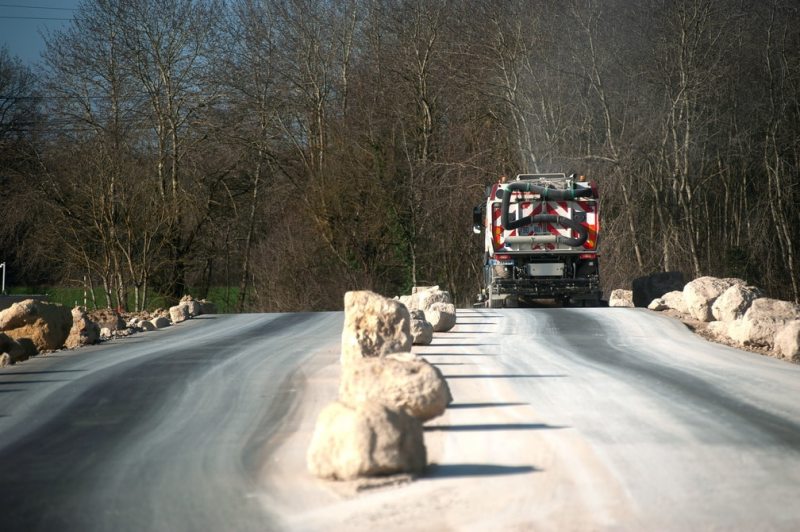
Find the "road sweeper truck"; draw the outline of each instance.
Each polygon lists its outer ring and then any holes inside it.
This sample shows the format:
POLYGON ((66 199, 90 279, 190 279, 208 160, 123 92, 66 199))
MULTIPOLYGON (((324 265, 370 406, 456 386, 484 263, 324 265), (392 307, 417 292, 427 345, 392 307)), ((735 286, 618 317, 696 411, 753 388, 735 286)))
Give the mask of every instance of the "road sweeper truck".
POLYGON ((484 284, 476 305, 492 308, 513 307, 539 300, 554 300, 564 305, 571 304, 590 306, 598 304, 601 297, 598 250, 600 231, 598 188, 594 182, 588 182, 580 176, 560 174, 522 174, 509 181, 502 180, 487 188, 485 203, 475 207, 473 215, 474 233, 484 233, 484 284))

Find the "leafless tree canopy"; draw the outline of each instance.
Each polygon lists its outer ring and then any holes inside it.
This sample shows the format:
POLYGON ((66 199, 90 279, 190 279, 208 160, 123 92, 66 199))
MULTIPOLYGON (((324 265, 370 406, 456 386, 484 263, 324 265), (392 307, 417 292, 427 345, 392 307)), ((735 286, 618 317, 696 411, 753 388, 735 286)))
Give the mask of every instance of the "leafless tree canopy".
POLYGON ((153 295, 204 294, 211 285, 238 288, 236 306, 242 310, 336 309, 345 289, 369 288, 388 294, 404 292, 413 284, 442 283, 464 304, 479 290, 482 242, 470 231, 472 207, 482 201, 484 187, 505 173, 578 171, 599 183, 602 195, 604 288, 624 287, 635 276, 661 270, 744 278, 778 297, 800 301, 800 7, 795 0, 641 0, 494 1, 486 0, 227 0, 86 0, 67 29, 48 35, 43 68, 35 73, 0 50, 0 249, 21 282, 84 285, 123 305, 147 306, 153 295))

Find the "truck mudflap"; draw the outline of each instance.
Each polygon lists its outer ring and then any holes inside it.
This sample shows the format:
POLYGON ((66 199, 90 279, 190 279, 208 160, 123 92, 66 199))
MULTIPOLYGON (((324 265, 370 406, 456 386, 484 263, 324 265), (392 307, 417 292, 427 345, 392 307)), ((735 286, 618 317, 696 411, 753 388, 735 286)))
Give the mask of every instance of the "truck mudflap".
POLYGON ((597 298, 601 291, 599 277, 592 276, 575 279, 495 279, 492 284, 492 292, 499 295, 507 294, 524 297, 537 298, 558 298, 565 297, 580 298, 584 296, 588 299, 597 298))

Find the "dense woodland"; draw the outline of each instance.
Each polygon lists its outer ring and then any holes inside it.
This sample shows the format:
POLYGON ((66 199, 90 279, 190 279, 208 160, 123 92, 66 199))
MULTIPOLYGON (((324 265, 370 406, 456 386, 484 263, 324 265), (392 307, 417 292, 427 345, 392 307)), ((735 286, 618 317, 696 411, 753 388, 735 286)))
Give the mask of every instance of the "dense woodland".
POLYGON ((634 276, 676 269, 687 275, 741 276, 777 297, 800 301, 800 5, 796 0, 564 0, 337 0, 84 0, 67 29, 49 34, 41 67, 32 68, 0 51, 0 250, 16 283, 84 286, 133 307, 146 307, 154 295, 204 294, 210 286, 238 286, 238 309, 272 311, 337 309, 346 289, 369 288, 393 296, 416 284, 441 283, 464 304, 480 290, 483 240, 471 232, 471 209, 500 174, 578 171, 599 182, 602 196, 602 274, 605 291, 628 285, 634 276))

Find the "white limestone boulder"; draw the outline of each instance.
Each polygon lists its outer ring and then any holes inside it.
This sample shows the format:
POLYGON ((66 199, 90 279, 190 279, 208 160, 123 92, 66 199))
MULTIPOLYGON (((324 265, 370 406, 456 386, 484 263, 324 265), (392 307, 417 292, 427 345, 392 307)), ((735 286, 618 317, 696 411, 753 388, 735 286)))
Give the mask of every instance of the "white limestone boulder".
POLYGON ((350 291, 345 294, 344 303, 345 320, 342 334, 341 355, 341 363, 345 364, 353 360, 369 357, 382 357, 392 353, 410 351, 412 343, 410 328, 410 316, 407 308, 398 301, 386 298, 370 291, 350 291))
POLYGON ((424 310, 425 320, 431 324, 434 332, 446 332, 450 330, 455 326, 457 318, 455 306, 453 304, 441 302, 435 302, 424 310))
POLYGON ((448 291, 440 290, 438 286, 430 287, 414 287, 412 295, 400 296, 399 300, 411 311, 418 310, 427 311, 434 303, 452 303, 452 299, 448 291))
POLYGON ((412 345, 430 345, 432 341, 434 331, 431 323, 423 319, 412 319, 410 323, 410 331, 412 338, 412 345))
POLYGON ((73 349, 81 346, 94 344, 98 342, 100 338, 100 329, 97 323, 91 320, 83 307, 77 306, 71 312, 73 323, 68 337, 65 342, 65 347, 69 349, 73 349))
POLYGON ((190 318, 195 317, 202 314, 202 306, 200 302, 196 300, 190 295, 186 295, 181 298, 179 305, 184 307, 186 308, 186 312, 190 318))
POLYGON ((792 320, 779 329, 775 336, 774 345, 774 349, 776 354, 793 362, 800 362, 800 320, 792 320))
POLYGON ((669 308, 685 314, 687 313, 686 306, 683 299, 683 290, 679 291, 672 291, 667 293, 662 296, 663 304, 669 308))
POLYGON ((409 353, 389 355, 383 358, 368 358, 356 361, 343 367, 339 390, 339 401, 353 407, 363 403, 380 403, 394 409, 402 410, 423 422, 443 414, 452 397, 448 386, 439 369, 423 359, 409 353))
POLYGON ((725 290, 714 302, 711 308, 712 314, 715 320, 722 321, 733 321, 742 317, 755 299, 763 296, 762 292, 757 287, 738 284, 734 284, 725 290))
POLYGON ((378 403, 361 403, 354 408, 335 401, 323 409, 319 415, 306 457, 309 472, 320 478, 334 480, 354 480, 358 478, 401 473, 421 473, 427 461, 421 422, 402 411, 396 411, 378 403))
POLYGON ((730 278, 724 279, 708 276, 704 276, 687 283, 683 290, 683 300, 688 314, 694 319, 705 322, 715 321, 712 312, 712 307, 717 298, 721 296, 728 288, 736 284, 746 284, 743 280, 730 278))
POLYGON ((779 330, 790 321, 800 319, 800 306, 790 302, 769 298, 759 298, 754 300, 742 318, 729 323, 728 333, 731 339, 742 345, 749 346, 772 348, 779 330))
POLYGON ((185 321, 190 318, 189 309, 184 304, 181 304, 170 307, 169 312, 170 319, 174 325, 185 321))
POLYGON ((609 299, 609 307, 634 307, 633 299, 633 295, 631 290, 620 289, 616 289, 611 292, 609 299))

